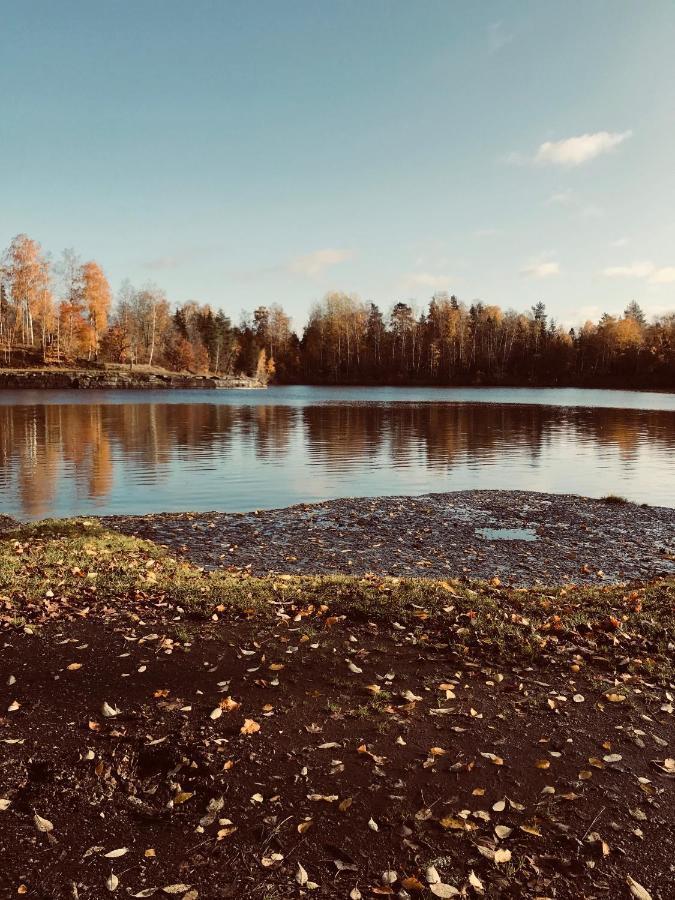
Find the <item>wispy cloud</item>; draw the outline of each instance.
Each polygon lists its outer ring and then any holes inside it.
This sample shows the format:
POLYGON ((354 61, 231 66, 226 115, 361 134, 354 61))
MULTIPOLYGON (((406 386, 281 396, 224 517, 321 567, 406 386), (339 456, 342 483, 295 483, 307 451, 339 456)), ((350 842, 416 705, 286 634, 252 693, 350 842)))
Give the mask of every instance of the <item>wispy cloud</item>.
POLYGON ((625 237, 621 237, 609 243, 611 247, 620 248, 625 246, 629 243, 629 239, 625 237))
POLYGON ((548 205, 560 207, 567 209, 575 213, 581 218, 587 219, 592 218, 601 218, 604 214, 604 210, 599 206, 595 204, 584 204, 583 200, 576 193, 570 189, 564 189, 556 192, 549 196, 547 203, 548 205))
POLYGON ((569 189, 564 190, 553 193, 548 199, 547 203, 551 205, 569 206, 576 202, 573 192, 569 189))
POLYGON ((581 208, 579 214, 582 218, 589 219, 593 219, 602 218, 605 214, 605 210, 599 206, 592 203, 581 208))
POLYGON ((493 237, 501 233, 498 228, 492 228, 489 227, 487 228, 478 229, 473 232, 473 236, 477 238, 484 238, 493 237))
POLYGON ((628 265, 607 267, 603 269, 601 274, 610 278, 620 278, 645 280, 650 284, 657 285, 670 284, 675 283, 675 266, 663 266, 659 267, 650 261, 638 261, 628 265))
POLYGON ((452 279, 451 275, 439 274, 435 274, 427 272, 416 272, 407 274, 402 281, 403 288, 406 290, 413 290, 417 288, 425 288, 433 290, 449 290, 452 279))
POLYGON ((143 267, 148 270, 158 271, 174 269, 181 265, 181 260, 178 256, 167 255, 147 260, 143 262, 143 267))
POLYGON ((487 31, 488 47, 488 53, 492 54, 496 53, 514 40, 515 34, 506 30, 502 21, 497 21, 489 24, 487 31))
POLYGON ((541 164, 549 164, 569 167, 573 167, 581 165, 614 150, 633 135, 631 130, 619 133, 603 131, 593 133, 589 133, 553 142, 549 141, 542 143, 539 147, 534 157, 534 162, 541 164))
POLYGON ((541 261, 527 265, 521 269, 521 274, 531 278, 541 279, 551 277, 557 277, 560 273, 560 266, 558 262, 554 261, 541 261))
POLYGON ((353 257, 353 252, 345 249, 324 248, 305 255, 296 257, 288 262, 287 267, 289 272, 311 278, 320 276, 326 269, 341 263, 353 257))

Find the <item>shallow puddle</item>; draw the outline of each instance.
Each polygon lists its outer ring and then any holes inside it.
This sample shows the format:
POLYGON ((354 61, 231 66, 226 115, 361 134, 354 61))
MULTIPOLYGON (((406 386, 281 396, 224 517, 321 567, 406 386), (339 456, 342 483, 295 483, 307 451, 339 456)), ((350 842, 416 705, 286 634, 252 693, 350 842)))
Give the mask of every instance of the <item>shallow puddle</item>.
POLYGON ((476 533, 489 540, 509 540, 538 541, 538 536, 534 529, 526 528, 477 528, 476 533))

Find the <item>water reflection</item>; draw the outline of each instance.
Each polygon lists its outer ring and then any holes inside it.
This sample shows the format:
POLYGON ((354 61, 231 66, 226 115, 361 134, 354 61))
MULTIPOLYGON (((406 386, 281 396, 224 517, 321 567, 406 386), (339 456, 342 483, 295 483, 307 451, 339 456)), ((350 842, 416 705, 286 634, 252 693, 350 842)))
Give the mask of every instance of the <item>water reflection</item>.
POLYGON ((516 404, 348 402, 312 405, 185 403, 76 403, 68 404, 0 406, 0 511, 29 518, 85 512, 137 512, 190 509, 244 509, 285 505, 337 496, 493 487, 577 492, 595 495, 619 493, 641 501, 675 505, 675 413, 659 410, 568 408, 516 404))

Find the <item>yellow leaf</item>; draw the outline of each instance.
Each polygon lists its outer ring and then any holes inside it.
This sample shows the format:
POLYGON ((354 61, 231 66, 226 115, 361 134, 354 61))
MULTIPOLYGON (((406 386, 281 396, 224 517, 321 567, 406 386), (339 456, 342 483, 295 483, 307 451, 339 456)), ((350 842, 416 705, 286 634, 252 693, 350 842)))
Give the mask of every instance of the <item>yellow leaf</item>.
POLYGON ((252 719, 246 719, 240 730, 241 734, 247 734, 249 735, 258 732, 260 729, 260 725, 252 719))

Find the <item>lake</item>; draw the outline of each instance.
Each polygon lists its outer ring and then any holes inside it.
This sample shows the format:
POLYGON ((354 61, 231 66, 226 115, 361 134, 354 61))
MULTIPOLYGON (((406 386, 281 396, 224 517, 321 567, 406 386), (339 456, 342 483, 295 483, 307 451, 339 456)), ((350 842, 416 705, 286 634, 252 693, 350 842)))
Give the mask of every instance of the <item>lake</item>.
POLYGON ((0 391, 0 512, 24 519, 71 515, 203 510, 245 511, 355 495, 412 494, 470 489, 515 489, 602 496, 612 493, 640 502, 675 507, 675 394, 569 389, 462 388, 332 388, 297 386, 255 391, 42 392, 0 391))

